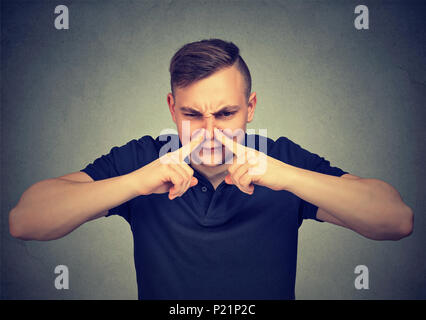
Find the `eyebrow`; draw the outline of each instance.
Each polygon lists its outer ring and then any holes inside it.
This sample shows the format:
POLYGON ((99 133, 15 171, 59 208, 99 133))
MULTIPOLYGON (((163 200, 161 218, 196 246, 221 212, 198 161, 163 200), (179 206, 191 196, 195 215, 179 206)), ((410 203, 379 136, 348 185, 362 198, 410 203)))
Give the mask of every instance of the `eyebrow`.
MULTIPOLYGON (((241 107, 238 105, 228 105, 223 107, 214 113, 212 114, 216 115, 223 112, 229 112, 238 110, 241 107)), ((185 106, 183 106, 179 108, 181 111, 195 114, 200 115, 202 115, 203 114, 199 111, 191 107, 185 106)))

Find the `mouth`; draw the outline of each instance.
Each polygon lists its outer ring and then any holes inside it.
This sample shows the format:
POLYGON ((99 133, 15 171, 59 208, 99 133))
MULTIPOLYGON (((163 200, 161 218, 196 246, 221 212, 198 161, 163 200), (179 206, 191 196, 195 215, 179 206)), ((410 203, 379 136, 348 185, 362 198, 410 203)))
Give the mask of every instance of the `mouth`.
POLYGON ((203 151, 208 152, 208 151, 212 153, 218 151, 222 149, 221 147, 217 147, 215 148, 202 148, 203 151))
POLYGON ((213 145, 208 143, 206 143, 206 144, 202 146, 202 149, 208 150, 212 150, 221 148, 222 146, 221 144, 217 144, 213 143, 213 145))
POLYGON ((223 152, 223 146, 218 146, 214 147, 208 147, 204 148, 204 147, 202 148, 203 152, 207 153, 212 155, 217 153, 219 152, 223 152))

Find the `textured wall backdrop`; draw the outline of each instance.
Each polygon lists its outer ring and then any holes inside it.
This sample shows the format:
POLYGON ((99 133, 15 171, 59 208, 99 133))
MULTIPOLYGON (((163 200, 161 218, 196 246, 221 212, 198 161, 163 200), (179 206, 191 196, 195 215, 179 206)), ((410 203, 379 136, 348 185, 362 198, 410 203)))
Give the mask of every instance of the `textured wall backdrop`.
POLYGON ((6 299, 137 299, 131 230, 122 217, 103 218, 87 223, 62 239, 46 242, 16 240, 9 235, 8 214, 23 192, 35 182, 79 170, 110 149, 147 134, 157 137, 163 128, 175 128, 167 107, 166 94, 170 91, 168 65, 173 53, 185 43, 215 37, 237 43, 251 71, 258 102, 255 118, 248 128, 267 128, 269 138, 285 136, 307 149, 328 159, 332 164, 358 176, 382 179, 395 187, 415 214, 415 230, 411 236, 400 241, 372 241, 353 232, 330 224, 305 221, 300 230, 296 292, 296 299, 426 299, 426 234, 424 191, 426 187, 425 160, 426 35, 424 1, 362 1, 369 7, 369 30, 354 29, 354 9, 359 1, 2 1, 1 16, 1 170, 1 298, 6 299), (365 264, 370 270, 370 290, 355 290, 354 267, 365 264), (69 30, 55 30, 54 25, 54 7, 59 4, 67 5, 69 12, 69 30), (67 265, 70 273, 70 290, 56 290, 54 268, 59 264, 67 265))

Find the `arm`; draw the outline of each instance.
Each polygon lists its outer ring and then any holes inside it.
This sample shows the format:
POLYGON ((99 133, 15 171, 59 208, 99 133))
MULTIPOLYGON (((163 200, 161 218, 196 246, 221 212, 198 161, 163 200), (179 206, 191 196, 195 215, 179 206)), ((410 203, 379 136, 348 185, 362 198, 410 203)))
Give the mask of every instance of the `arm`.
POLYGON ((197 180, 193 175, 193 170, 183 161, 203 140, 205 136, 201 135, 178 150, 171 152, 132 172, 124 175, 95 181, 84 172, 76 172, 57 178, 47 179, 36 183, 26 190, 21 197, 18 203, 11 211, 9 215, 9 228, 12 236, 25 240, 53 240, 64 236, 86 222, 106 215, 109 209, 116 207, 125 202, 141 195, 148 195, 154 193, 169 193, 170 200, 182 195, 189 188, 197 184, 197 180))
POLYGON ((341 177, 337 177, 295 167, 268 156, 256 150, 245 147, 230 139, 218 130, 214 133, 224 145, 233 152, 236 157, 241 160, 233 163, 228 169, 229 174, 225 178, 225 182, 236 185, 241 191, 251 195, 254 191, 254 184, 262 185, 273 190, 286 190, 311 203, 318 207, 317 215, 318 219, 339 225, 353 230, 366 237, 377 240, 398 240, 411 234, 413 227, 413 211, 403 201, 397 190, 387 183, 377 179, 366 179, 347 174, 341 177))
POLYGON ((34 184, 23 193, 18 203, 11 211, 9 217, 9 225, 11 236, 25 240, 53 240, 64 236, 72 231, 85 222, 98 218, 107 214, 108 210, 136 196, 129 184, 130 175, 125 175, 103 180, 95 181, 84 172, 76 172, 62 177, 43 180, 34 184))
POLYGON ((282 172, 288 182, 285 189, 318 207, 317 218, 321 220, 339 225, 350 229, 368 238, 376 240, 398 240, 411 234, 413 227, 413 213, 411 208, 404 203, 398 191, 386 182, 376 179, 361 178, 351 175, 345 175, 341 177, 337 177, 323 174, 287 165, 284 165, 282 172))

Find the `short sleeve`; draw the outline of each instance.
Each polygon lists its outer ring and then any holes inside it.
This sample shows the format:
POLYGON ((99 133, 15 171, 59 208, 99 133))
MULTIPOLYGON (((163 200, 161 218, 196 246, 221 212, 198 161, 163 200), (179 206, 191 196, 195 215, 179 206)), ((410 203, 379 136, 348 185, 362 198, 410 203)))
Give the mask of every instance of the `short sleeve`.
MULTIPOLYGON (((296 167, 325 174, 339 177, 348 172, 345 171, 335 166, 332 166, 329 161, 315 153, 310 152, 291 140, 285 137, 280 137, 273 145, 274 150, 273 153, 278 155, 278 158, 282 161, 296 167)), ((301 225, 304 219, 313 219, 322 222, 324 222, 316 218, 316 215, 318 207, 300 198, 300 203, 298 215, 299 222, 299 226, 301 225)))
MULTIPOLYGON (((141 167, 151 160, 151 148, 147 148, 147 143, 148 135, 138 140, 135 139, 120 147, 116 146, 109 150, 110 152, 99 157, 80 171, 84 172, 90 176, 94 181, 107 179, 127 174, 141 167)), ((130 222, 130 200, 116 207, 109 209, 106 216, 117 215, 121 216, 130 222)))
MULTIPOLYGON (((334 176, 339 177, 349 172, 347 172, 338 167, 330 165, 330 161, 325 159, 325 158, 301 148, 300 152, 304 153, 306 167, 305 169, 316 172, 320 173, 334 176)), ((312 219, 320 222, 324 222, 316 217, 318 207, 311 203, 301 199, 299 210, 299 227, 302 223, 303 219, 312 219)))

